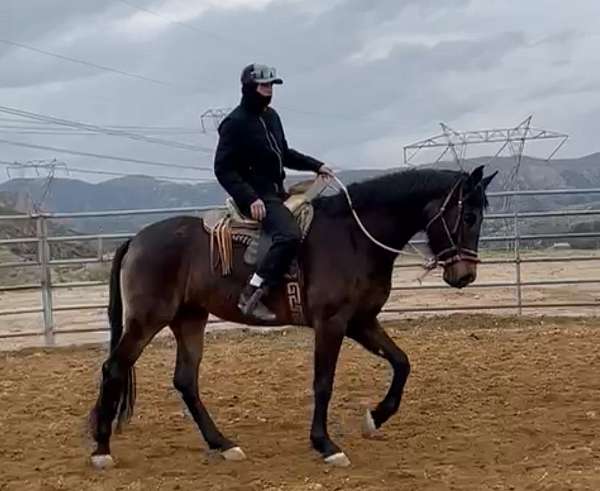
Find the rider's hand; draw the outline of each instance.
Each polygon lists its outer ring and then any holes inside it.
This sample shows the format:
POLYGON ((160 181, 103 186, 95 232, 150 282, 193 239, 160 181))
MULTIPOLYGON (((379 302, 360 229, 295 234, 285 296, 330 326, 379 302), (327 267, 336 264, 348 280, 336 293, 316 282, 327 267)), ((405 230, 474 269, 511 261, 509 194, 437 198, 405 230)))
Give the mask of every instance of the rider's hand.
POLYGON ((250 206, 252 218, 257 221, 262 221, 266 215, 266 209, 264 203, 261 199, 257 199, 250 206))
POLYGON ((321 176, 326 178, 330 178, 334 177, 334 173, 332 169, 327 166, 328 165, 323 164, 318 170, 317 173, 321 176))

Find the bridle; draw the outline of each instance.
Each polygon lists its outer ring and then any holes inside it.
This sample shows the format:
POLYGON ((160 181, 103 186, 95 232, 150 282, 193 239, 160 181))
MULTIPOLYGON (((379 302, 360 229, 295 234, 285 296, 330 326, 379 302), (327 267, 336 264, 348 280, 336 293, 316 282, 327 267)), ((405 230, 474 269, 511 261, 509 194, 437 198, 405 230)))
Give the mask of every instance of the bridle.
MULTIPOLYGON (((437 213, 426 225, 425 230, 427 232, 431 225, 438 219, 442 220, 442 224, 449 241, 449 247, 443 250, 430 258, 426 258, 419 249, 412 245, 416 252, 425 259, 423 266, 425 273, 417 278, 419 282, 431 271, 435 269, 439 266, 445 267, 460 261, 466 261, 476 263, 480 262, 477 251, 462 247, 457 246, 453 237, 453 233, 462 232, 462 228, 464 208, 463 187, 464 179, 460 179, 449 192, 437 213), (451 233, 445 218, 444 213, 454 194, 457 190, 459 191, 457 220, 453 228, 451 233), (444 259, 444 255, 449 257, 444 259)), ((369 233, 357 214, 355 210, 349 193, 347 188, 337 176, 333 176, 334 180, 345 195, 352 214, 362 232, 374 243, 383 249, 398 254, 408 254, 407 252, 387 245, 379 241, 369 233)))
POLYGON ((433 269, 439 265, 446 267, 460 261, 465 261, 475 263, 481 263, 477 251, 457 245, 455 238, 460 237, 464 223, 464 202, 463 189, 464 179, 459 179, 449 192, 435 216, 429 220, 424 230, 428 232, 430 227, 438 220, 441 220, 442 226, 448 240, 448 247, 439 252, 432 257, 427 267, 433 269), (458 192, 458 209, 455 223, 451 230, 444 215, 449 204, 456 192, 458 192))

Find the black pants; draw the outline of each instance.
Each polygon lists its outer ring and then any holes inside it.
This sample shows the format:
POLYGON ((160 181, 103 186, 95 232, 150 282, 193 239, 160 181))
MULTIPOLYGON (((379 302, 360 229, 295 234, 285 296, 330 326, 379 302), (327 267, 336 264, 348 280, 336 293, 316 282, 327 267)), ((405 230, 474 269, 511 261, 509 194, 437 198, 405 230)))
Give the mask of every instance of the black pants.
POLYGON ((301 232, 295 218, 289 210, 280 199, 274 198, 268 198, 264 200, 266 211, 266 215, 262 222, 263 229, 272 237, 272 244, 264 258, 257 268, 257 274, 264 279, 267 286, 271 287, 276 285, 283 279, 283 275, 287 272, 292 261, 298 252, 301 240, 301 232))

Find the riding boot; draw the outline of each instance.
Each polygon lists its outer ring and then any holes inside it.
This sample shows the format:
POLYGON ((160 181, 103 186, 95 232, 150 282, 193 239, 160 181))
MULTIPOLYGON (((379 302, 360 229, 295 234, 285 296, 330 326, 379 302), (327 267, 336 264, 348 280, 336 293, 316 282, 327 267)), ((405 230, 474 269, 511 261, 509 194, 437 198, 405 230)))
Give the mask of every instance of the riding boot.
POLYGON ((260 321, 270 323, 276 321, 276 315, 265 306, 261 300, 267 293, 266 287, 258 287, 248 284, 241 293, 238 303, 238 307, 243 314, 247 316, 250 316, 260 321))

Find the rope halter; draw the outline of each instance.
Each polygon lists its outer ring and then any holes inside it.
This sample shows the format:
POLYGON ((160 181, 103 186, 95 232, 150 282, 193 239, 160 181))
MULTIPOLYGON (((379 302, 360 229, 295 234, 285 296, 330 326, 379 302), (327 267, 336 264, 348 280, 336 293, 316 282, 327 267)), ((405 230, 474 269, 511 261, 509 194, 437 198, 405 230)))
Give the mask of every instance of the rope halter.
POLYGON ((460 179, 454 185, 444 200, 440 208, 434 217, 430 219, 425 228, 428 233, 430 228, 437 220, 441 220, 442 226, 448 240, 448 247, 437 253, 431 258, 432 264, 426 265, 426 269, 433 269, 438 265, 446 267, 460 261, 465 261, 475 263, 480 263, 477 251, 457 245, 458 237, 462 234, 462 230, 464 225, 464 205, 463 186, 464 180, 460 179), (450 228, 444 215, 451 200, 456 192, 458 192, 458 199, 456 219, 454 226, 450 228))

